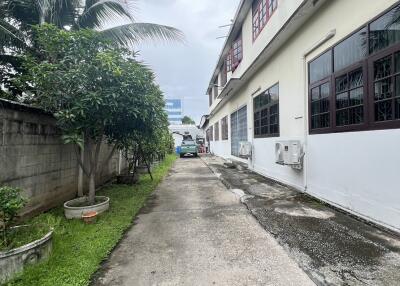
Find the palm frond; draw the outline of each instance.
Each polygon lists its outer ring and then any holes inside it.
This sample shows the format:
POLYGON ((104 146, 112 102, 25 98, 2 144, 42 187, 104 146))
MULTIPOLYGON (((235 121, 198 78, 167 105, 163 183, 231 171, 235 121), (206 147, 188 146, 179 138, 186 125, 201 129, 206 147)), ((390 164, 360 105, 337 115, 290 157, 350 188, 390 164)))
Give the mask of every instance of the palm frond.
POLYGON ((134 20, 133 14, 134 6, 132 1, 128 2, 123 0, 102 0, 98 1, 91 1, 85 4, 93 4, 90 6, 86 6, 85 9, 79 18, 78 23, 81 28, 99 28, 107 23, 117 22, 123 20, 128 20, 133 22, 134 20))
POLYGON ((12 25, 5 20, 4 19, 0 19, 0 43, 1 49, 22 49, 26 47, 26 42, 24 38, 24 36, 19 29, 18 29, 13 25, 12 25))
POLYGON ((179 30, 173 27, 150 23, 131 23, 102 30, 101 29, 101 33, 106 37, 114 41, 122 46, 133 46, 144 41, 156 41, 173 42, 171 41, 184 42, 184 34, 179 30))

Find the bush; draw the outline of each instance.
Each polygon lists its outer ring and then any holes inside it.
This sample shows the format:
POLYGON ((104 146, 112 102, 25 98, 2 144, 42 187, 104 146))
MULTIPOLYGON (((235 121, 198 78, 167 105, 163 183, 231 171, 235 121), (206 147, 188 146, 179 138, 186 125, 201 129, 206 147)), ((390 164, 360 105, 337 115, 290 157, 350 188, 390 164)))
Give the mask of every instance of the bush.
POLYGON ((21 195, 21 190, 16 188, 8 187, 0 187, 0 223, 2 236, 4 245, 7 246, 9 242, 8 241, 7 236, 8 230, 11 224, 12 224, 18 213, 24 206, 26 202, 21 195))

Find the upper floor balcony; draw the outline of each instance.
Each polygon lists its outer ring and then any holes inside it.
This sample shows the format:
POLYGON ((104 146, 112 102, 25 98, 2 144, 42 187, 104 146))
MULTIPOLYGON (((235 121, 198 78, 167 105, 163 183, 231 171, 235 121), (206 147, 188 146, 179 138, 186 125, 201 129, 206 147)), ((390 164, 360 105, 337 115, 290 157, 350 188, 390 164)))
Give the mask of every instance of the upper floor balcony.
POLYGON ((326 0, 293 0, 289 1, 279 0, 242 0, 236 14, 235 19, 221 53, 211 79, 207 92, 209 98, 210 112, 213 111, 222 99, 234 95, 238 89, 262 67, 268 60, 290 37, 294 36, 296 31, 326 0))

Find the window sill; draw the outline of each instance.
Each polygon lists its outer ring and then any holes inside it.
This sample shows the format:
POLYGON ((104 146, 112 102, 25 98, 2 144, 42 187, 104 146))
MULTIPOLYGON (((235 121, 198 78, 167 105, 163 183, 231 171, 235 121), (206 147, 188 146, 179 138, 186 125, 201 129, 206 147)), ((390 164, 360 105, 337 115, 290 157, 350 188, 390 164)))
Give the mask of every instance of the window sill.
POLYGON ((375 122, 368 125, 367 124, 361 125, 350 126, 340 127, 330 128, 315 130, 309 130, 309 135, 333 134, 344 133, 355 132, 376 131, 381 130, 400 129, 400 120, 396 120, 398 121, 379 122, 375 122))
POLYGON ((272 135, 260 135, 254 136, 254 139, 265 139, 272 138, 276 138, 280 137, 280 134, 274 134, 272 135))

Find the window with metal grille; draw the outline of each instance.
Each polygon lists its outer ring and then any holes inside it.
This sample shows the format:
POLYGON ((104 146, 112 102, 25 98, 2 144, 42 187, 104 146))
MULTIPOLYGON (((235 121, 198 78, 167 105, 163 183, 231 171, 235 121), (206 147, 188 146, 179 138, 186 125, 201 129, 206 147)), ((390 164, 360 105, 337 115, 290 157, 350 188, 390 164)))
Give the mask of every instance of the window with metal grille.
POLYGON ((243 57, 243 53, 242 38, 241 33, 238 38, 235 41, 232 46, 232 53, 231 51, 232 59, 232 71, 234 71, 239 65, 243 57))
POLYGON ((219 141, 219 122, 216 122, 214 125, 214 133, 215 131, 214 137, 215 141, 219 141))
POLYGON ((229 139, 228 130, 228 116, 224 116, 226 117, 222 118, 221 123, 221 139, 223 140, 227 140, 229 139))
POLYGON ((247 106, 244 106, 237 111, 231 114, 231 154, 235 156, 239 157, 239 146, 240 142, 244 142, 248 140, 247 135, 247 106))
POLYGON ((400 128, 400 5, 398 4, 368 23, 362 28, 356 31, 309 63, 309 102, 310 134, 324 133, 400 128))
POLYGON ((232 56, 231 49, 228 53, 226 60, 226 70, 227 72, 231 72, 232 70, 232 56))
POLYGON ((277 8, 278 4, 278 0, 259 0, 254 2, 253 7, 253 16, 252 20, 253 24, 253 40, 255 40, 264 28, 271 17, 277 8))
POLYGON ((264 92, 253 99, 254 117, 254 138, 275 137, 279 137, 280 133, 279 120, 279 84, 276 84, 264 92))

